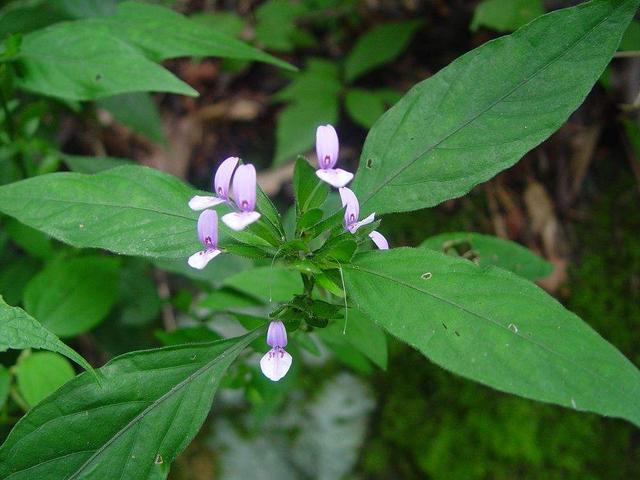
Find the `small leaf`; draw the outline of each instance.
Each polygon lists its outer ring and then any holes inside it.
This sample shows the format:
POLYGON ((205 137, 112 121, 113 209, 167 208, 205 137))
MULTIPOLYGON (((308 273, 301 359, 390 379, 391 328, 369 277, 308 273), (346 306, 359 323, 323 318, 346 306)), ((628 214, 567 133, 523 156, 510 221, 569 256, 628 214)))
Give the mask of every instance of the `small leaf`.
POLYGON ((541 0, 483 0, 475 9, 470 29, 474 31, 483 26, 502 32, 514 31, 539 16, 544 15, 544 9, 541 0))
POLYGON ((248 344, 265 332, 261 329, 235 339, 195 345, 184 345, 129 353, 116 358, 100 369, 102 386, 85 374, 76 377, 28 412, 14 428, 0 449, 0 477, 13 479, 56 478, 78 479, 85 478, 150 480, 166 477, 170 463, 190 443, 208 414, 213 397, 227 368, 248 344))
POLYGON ((276 51, 289 52, 293 50, 295 46, 295 40, 299 30, 295 23, 296 19, 307 10, 305 4, 286 0, 268 0, 257 8, 255 13, 256 19, 255 31, 256 41, 267 49, 276 51))
POLYGON ((64 258, 51 263, 31 280, 25 289, 24 298, 25 309, 56 335, 64 337, 73 336, 87 331, 99 324, 107 315, 116 301, 120 261, 112 257, 89 256, 74 258, 64 258))
POLYGON ((296 212, 300 215, 312 209, 320 208, 329 193, 329 188, 327 184, 319 180, 315 173, 314 169, 304 157, 300 157, 296 160, 293 177, 293 186, 296 199, 296 212))
POLYGON ((14 219, 9 218, 4 221, 4 226, 10 238, 27 253, 37 258, 47 258, 52 254, 53 250, 50 238, 38 231, 21 223, 14 219))
POLYGON ((98 107, 110 113, 117 121, 156 143, 163 144, 165 141, 160 113, 156 104, 150 94, 143 92, 129 93, 106 97, 97 100, 98 107))
POLYGON ((277 266, 266 266, 244 271, 225 279, 224 286, 233 288, 246 294, 266 302, 271 302, 288 301, 295 295, 302 293, 303 289, 302 281, 300 275, 296 271, 277 266))
POLYGON ((352 306, 359 309, 393 335, 417 349, 435 363, 455 373, 500 390, 528 398, 629 420, 640 426, 640 371, 617 350, 575 315, 569 311, 533 283, 507 271, 494 267, 480 267, 466 260, 445 255, 426 249, 398 248, 386 251, 374 251, 356 256, 353 263, 344 266, 344 278, 352 306))
POLYGON ((7 368, 0 364, 0 410, 2 410, 5 405, 10 392, 10 388, 11 376, 7 368))
POLYGON ((317 208, 309 210, 300 217, 298 221, 298 230, 301 231, 318 223, 323 217, 323 211, 317 208))
POLYGON ((277 125, 276 134, 276 150, 274 160, 274 165, 278 165, 308 150, 313 146, 315 139, 315 131, 318 125, 337 123, 339 108, 339 94, 341 87, 336 66, 323 60, 313 59, 308 62, 306 70, 298 75, 290 85, 276 95, 276 100, 292 101, 280 114, 277 125))
POLYGON ((346 59, 344 67, 346 82, 351 83, 364 74, 394 60, 405 50, 411 39, 421 25, 422 21, 413 20, 404 22, 390 23, 377 26, 360 37, 346 59))
POLYGON ((347 90, 345 101, 345 107, 352 119, 363 127, 367 129, 371 128, 375 122, 385 111, 384 101, 375 92, 363 89, 354 89, 347 90))
POLYGON ((459 255, 482 266, 493 265, 510 271, 530 280, 536 280, 548 276, 554 270, 552 265, 528 249, 516 243, 493 236, 466 232, 445 233, 428 238, 420 246, 455 256, 459 255))
POLYGON ((343 335, 346 341, 375 364, 381 368, 386 370, 387 366, 387 341, 385 332, 360 311, 350 308, 346 314, 332 322, 327 329, 332 331, 332 335, 343 335))
POLYGON ((44 349, 59 353, 72 360, 87 370, 92 370, 88 363, 78 354, 60 340, 51 332, 44 327, 36 320, 20 308, 8 306, 0 296, 0 352, 10 349, 26 349, 31 348, 40 349, 44 349))
POLYGON ((553 133, 582 102, 608 63, 639 4, 640 0, 595 0, 576 7, 557 11, 540 17, 511 35, 489 42, 461 57, 435 75, 415 86, 376 122, 365 142, 353 188, 359 199, 363 215, 418 210, 464 194, 473 187, 514 164, 526 153, 553 133))
POLYGON ((50 352, 38 352, 21 357, 16 366, 16 375, 18 387, 22 396, 29 406, 33 407, 60 387, 76 375, 70 363, 62 356, 56 353, 50 352))

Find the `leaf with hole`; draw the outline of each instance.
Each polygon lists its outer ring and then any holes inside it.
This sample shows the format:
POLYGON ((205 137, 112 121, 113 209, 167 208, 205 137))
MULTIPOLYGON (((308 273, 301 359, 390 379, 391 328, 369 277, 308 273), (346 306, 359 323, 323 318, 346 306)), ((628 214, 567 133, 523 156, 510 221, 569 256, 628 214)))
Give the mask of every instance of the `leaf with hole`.
POLYGON ((450 371, 500 390, 528 398, 629 420, 640 426, 640 371, 614 347, 580 319, 530 281, 495 267, 480 267, 471 262, 425 249, 398 248, 386 251, 376 251, 358 255, 352 264, 343 266, 347 293, 352 307, 360 309, 376 323, 398 338, 414 347, 435 363, 450 371))
POLYGON ((512 34, 487 43, 459 58, 435 75, 413 87, 401 100, 378 120, 367 137, 353 187, 360 201, 363 214, 410 211, 432 206, 467 193, 471 188, 514 164, 526 153, 556 131, 582 102, 600 76, 616 49, 621 37, 639 5, 640 0, 597 0, 544 15, 512 34))

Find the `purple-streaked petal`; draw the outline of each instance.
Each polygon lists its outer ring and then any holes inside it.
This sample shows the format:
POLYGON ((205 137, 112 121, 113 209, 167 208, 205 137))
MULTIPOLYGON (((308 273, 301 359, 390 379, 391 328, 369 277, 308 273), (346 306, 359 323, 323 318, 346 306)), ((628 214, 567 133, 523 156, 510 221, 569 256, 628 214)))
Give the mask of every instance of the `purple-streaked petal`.
POLYGON ((218 236, 218 216, 216 210, 204 210, 200 215, 198 219, 197 226, 198 237, 205 249, 213 249, 217 248, 218 236))
POLYGON ((267 335, 267 344, 272 347, 280 347, 284 348, 287 344, 287 336, 286 329, 282 321, 272 321, 269 325, 267 335))
POLYGON ((260 366, 263 373, 266 377, 273 381, 278 381, 286 375, 290 368, 292 363, 292 356, 280 347, 274 347, 261 358, 260 362, 260 366))
POLYGON ((254 166, 250 164, 238 166, 235 174, 233 178, 233 186, 234 200, 238 208, 243 212, 252 212, 255 210, 256 196, 256 172, 254 166))
POLYGON ((196 195, 190 199, 189 203, 189 207, 193 210, 198 211, 217 205, 224 202, 224 200, 217 197, 209 196, 200 196, 196 195))
POLYGON ((344 170, 340 169, 331 169, 327 170, 323 169, 316 170, 316 175, 323 181, 327 183, 336 188, 345 187, 353 178, 353 174, 344 170))
POLYGON ((234 171, 239 161, 239 157, 229 157, 222 162, 215 173, 214 182, 214 190, 217 196, 225 201, 228 200, 228 193, 234 171))
POLYGON ((351 225, 348 229, 351 233, 355 233, 361 226, 369 224, 373 222, 375 218, 375 213, 373 213, 369 215, 369 216, 362 220, 351 225))
POLYGON ((377 231, 372 231, 372 232, 368 234, 371 239, 380 250, 388 250, 389 246, 388 242, 384 236, 377 231))
POLYGON ((214 258, 222 252, 217 249, 208 249, 201 251, 197 252, 189 257, 188 261, 188 265, 196 269, 202 269, 214 258))
POLYGON ((345 187, 340 187, 339 192, 343 208, 345 208, 344 215, 344 225, 346 229, 351 231, 354 224, 358 221, 359 213, 359 203, 353 191, 345 187))
POLYGON ((317 127, 316 136, 316 149, 318 164, 319 168, 326 170, 331 169, 336 165, 338 159, 339 147, 339 143, 337 134, 333 126, 329 125, 326 125, 317 127))
POLYGON ((230 228, 236 231, 240 231, 242 230, 252 223, 256 222, 260 218, 261 214, 257 212, 235 212, 226 214, 222 217, 222 221, 230 228))

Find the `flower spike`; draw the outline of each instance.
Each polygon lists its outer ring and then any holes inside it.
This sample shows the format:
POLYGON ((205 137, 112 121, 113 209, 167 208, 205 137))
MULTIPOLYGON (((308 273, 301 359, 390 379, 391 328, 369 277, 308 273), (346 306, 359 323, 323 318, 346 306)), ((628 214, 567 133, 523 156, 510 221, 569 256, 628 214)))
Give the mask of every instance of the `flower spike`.
POLYGON ((353 174, 344 170, 338 168, 334 168, 338 160, 339 146, 338 136, 333 126, 329 125, 325 125, 317 127, 316 136, 316 150, 319 169, 316 171, 316 175, 323 181, 337 188, 346 186, 353 178, 353 174))
MULTIPOLYGON (((344 226, 347 231, 354 233, 362 226, 372 223, 375 219, 375 213, 371 214, 361 221, 358 221, 359 215, 359 202, 354 192, 346 187, 340 187, 339 192, 343 208, 345 208, 344 219, 344 226)), ((388 249, 389 245, 385 237, 377 231, 372 231, 369 236, 379 249, 384 250, 388 249)))
POLYGON ((204 210, 199 217, 197 225, 197 230, 199 239, 204 248, 202 251, 197 252, 189 257, 188 264, 193 268, 202 269, 214 258, 222 252, 217 248, 218 236, 218 219, 217 212, 213 210, 204 210))
POLYGON ((226 214, 222 219, 225 224, 230 228, 236 231, 242 230, 249 225, 257 221, 261 215, 255 211, 256 199, 256 173, 255 168, 252 164, 239 165, 233 178, 233 188, 234 202, 240 211, 226 214))
POLYGON ((278 381, 284 377, 290 368, 292 363, 292 356, 283 349, 287 344, 287 336, 284 324, 280 321, 272 321, 268 327, 267 338, 267 344, 272 347, 260 360, 260 366, 263 373, 266 377, 273 381, 278 381))
POLYGON ((190 199, 189 204, 190 208, 197 211, 205 209, 228 201, 228 193, 233 173, 239 161, 239 157, 229 157, 222 162, 215 173, 214 180, 214 192, 216 196, 195 196, 190 199))

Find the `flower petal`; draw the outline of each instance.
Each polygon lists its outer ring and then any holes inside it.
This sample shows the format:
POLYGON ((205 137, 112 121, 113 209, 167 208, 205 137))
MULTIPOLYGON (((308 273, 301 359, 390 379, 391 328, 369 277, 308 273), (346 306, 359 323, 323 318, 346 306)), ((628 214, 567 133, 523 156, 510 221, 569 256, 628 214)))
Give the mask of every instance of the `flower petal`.
POLYGON ((273 381, 278 381, 286 375, 290 368, 292 363, 292 359, 291 355, 281 348, 276 347, 272 349, 264 355, 260 361, 260 366, 263 373, 266 377, 273 381))
POLYGON ((252 164, 239 165, 233 178, 233 186, 234 200, 238 208, 243 212, 252 212, 255 210, 256 196, 256 173, 255 168, 252 164))
POLYGON ((351 233, 355 233, 361 226, 369 224, 373 222, 375 218, 375 213, 373 213, 369 215, 369 216, 362 220, 353 224, 348 229, 351 233))
POLYGON ((267 344, 272 347, 286 347, 287 343, 287 336, 286 329, 282 321, 271 321, 268 328, 267 337, 267 344))
POLYGON ((331 185, 336 188, 344 187, 346 185, 353 179, 353 174, 344 170, 340 169, 318 169, 315 174, 323 181, 331 185))
POLYGON ((214 190, 217 196, 226 201, 227 199, 233 173, 239 161, 239 157, 229 157, 223 161, 218 168, 215 174, 214 181, 214 190))
POLYGON ((198 211, 217 205, 224 202, 224 200, 216 197, 210 196, 200 196, 196 195, 190 199, 189 203, 189 207, 193 210, 198 211))
POLYGON ((189 257, 188 261, 188 265, 192 267, 200 270, 204 268, 211 260, 221 253, 221 251, 217 249, 210 249, 206 250, 200 251, 189 257))
POLYGON ((384 236, 377 231, 372 231, 372 232, 368 234, 371 239, 376 245, 380 250, 388 250, 389 246, 388 242, 384 236))
POLYGON ((218 216, 216 210, 204 210, 200 215, 198 219, 197 226, 198 237, 203 246, 207 249, 213 249, 217 248, 218 238, 218 216))
POLYGON ((337 134, 333 126, 329 125, 326 125, 317 127, 316 136, 316 150, 319 169, 331 169, 337 164, 339 149, 339 143, 337 134))
POLYGON ((236 231, 240 231, 252 223, 253 223, 259 219, 261 215, 257 212, 234 212, 226 214, 222 217, 222 221, 230 228, 236 231))
POLYGON ((340 187, 339 192, 342 205, 345 209, 344 216, 344 225, 347 230, 354 232, 353 227, 357 223, 359 215, 359 203, 356 196, 353 191, 345 187, 340 187))

